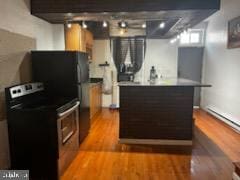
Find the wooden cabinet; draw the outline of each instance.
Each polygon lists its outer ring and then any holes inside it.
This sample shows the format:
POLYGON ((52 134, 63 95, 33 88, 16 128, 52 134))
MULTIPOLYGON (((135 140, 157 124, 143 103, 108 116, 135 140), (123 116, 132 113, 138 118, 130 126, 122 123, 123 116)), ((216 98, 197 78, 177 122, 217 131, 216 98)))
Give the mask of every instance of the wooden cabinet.
POLYGON ((80 25, 80 40, 79 41, 80 45, 80 49, 78 49, 82 52, 87 52, 86 49, 86 36, 85 29, 83 29, 80 25))
POLYGON ((90 89, 90 113, 91 123, 92 123, 94 119, 93 117, 100 112, 101 112, 102 106, 102 84, 100 83, 96 84, 92 84, 91 88, 90 89))
POLYGON ((93 35, 90 31, 86 31, 86 53, 87 51, 89 58, 88 56, 89 60, 91 60, 93 59, 92 56, 93 41, 93 35))
POLYGON ((86 30, 86 46, 90 48, 94 47, 93 46, 93 35, 90 31, 86 30))
POLYGON ((85 52, 89 53, 89 56, 92 57, 92 56, 93 36, 91 32, 83 28, 78 24, 72 24, 71 28, 67 28, 69 27, 65 26, 65 49, 71 51, 78 51, 85 52))
POLYGON ((81 28, 79 24, 72 24, 71 28, 67 28, 69 27, 65 26, 65 49, 71 51, 78 51, 83 47, 79 47, 81 46, 80 42, 81 36, 80 38, 81 34, 81 28))

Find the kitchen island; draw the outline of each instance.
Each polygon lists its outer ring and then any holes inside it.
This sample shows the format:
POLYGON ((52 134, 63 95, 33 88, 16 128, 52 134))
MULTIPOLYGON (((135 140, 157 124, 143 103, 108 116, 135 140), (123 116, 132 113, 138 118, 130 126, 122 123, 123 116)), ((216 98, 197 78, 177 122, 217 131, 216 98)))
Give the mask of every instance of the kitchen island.
POLYGON ((211 87, 208 85, 204 85, 197 82, 185 79, 170 78, 168 79, 160 79, 154 83, 146 82, 119 82, 120 92, 120 122, 119 137, 120 143, 133 144, 151 144, 174 145, 191 145, 193 137, 193 124, 194 126, 193 114, 194 87, 211 87))

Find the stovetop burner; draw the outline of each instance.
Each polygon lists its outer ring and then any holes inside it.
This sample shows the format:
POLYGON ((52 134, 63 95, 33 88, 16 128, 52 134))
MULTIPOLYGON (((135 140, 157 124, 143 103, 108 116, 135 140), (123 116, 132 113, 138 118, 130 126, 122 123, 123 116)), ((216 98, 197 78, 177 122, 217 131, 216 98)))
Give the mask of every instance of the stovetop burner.
POLYGON ((36 101, 35 99, 35 101, 22 104, 20 104, 17 106, 15 106, 15 108, 22 109, 54 109, 58 111, 56 112, 61 112, 65 111, 65 110, 70 108, 76 104, 77 100, 78 99, 68 98, 55 98, 53 99, 45 98, 46 97, 39 99, 36 101))

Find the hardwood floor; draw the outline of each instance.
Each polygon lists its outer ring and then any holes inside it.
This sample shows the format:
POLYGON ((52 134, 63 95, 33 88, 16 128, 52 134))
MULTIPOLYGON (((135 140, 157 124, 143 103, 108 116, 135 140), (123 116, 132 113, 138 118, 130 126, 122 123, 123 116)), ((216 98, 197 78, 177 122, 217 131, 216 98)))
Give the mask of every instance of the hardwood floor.
POLYGON ((196 127, 201 130, 204 134, 219 147, 233 162, 240 162, 240 134, 234 131, 232 128, 221 121, 218 120, 204 111, 203 110, 199 110, 194 112, 194 116, 196 120, 195 123, 196 127))
POLYGON ((155 146, 126 145, 118 144, 118 128, 119 124, 117 111, 111 111, 104 109, 94 122, 89 135, 80 148, 79 154, 61 178, 63 180, 186 180, 190 179, 199 180, 231 180, 232 170, 231 164, 226 164, 225 157, 222 153, 214 153, 205 149, 203 145, 195 138, 193 147, 155 146))

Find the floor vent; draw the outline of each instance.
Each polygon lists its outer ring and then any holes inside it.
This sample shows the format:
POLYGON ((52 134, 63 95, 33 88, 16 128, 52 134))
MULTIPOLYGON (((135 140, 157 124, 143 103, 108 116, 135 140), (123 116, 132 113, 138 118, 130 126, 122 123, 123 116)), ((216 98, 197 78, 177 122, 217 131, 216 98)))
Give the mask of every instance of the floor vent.
POLYGON ((218 110, 212 107, 207 107, 207 112, 214 116, 218 119, 224 122, 230 126, 236 131, 239 133, 240 133, 240 124, 236 121, 232 120, 232 118, 228 117, 223 113, 222 113, 218 110))

